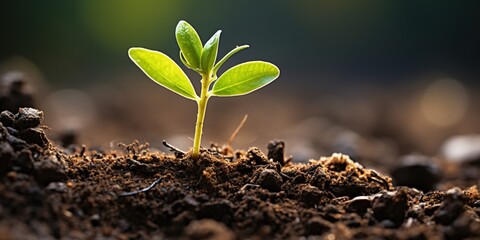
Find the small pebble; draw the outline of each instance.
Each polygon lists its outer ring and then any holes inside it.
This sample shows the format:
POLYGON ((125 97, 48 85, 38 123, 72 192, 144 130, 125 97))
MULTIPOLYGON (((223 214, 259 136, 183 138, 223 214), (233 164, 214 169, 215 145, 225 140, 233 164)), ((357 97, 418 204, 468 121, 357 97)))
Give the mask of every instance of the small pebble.
POLYGON ((459 199, 463 197, 463 195, 464 195, 462 190, 461 189, 457 187, 453 187, 453 188, 447 190, 446 193, 449 196, 455 199, 459 199))
POLYGON ((67 181, 66 186, 69 188, 73 188, 74 187, 74 183, 71 181, 67 181))
POLYGON ((100 225, 100 218, 99 214, 93 214, 90 218, 90 222, 92 225, 92 226, 96 227, 100 225))
POLYGON ((403 157, 399 159, 400 164, 393 169, 391 173, 395 184, 398 186, 406 186, 416 188, 425 192, 427 192, 435 189, 435 187, 442 177, 442 174, 439 166, 429 157, 421 155, 408 155, 403 157))
POLYGON ((442 145, 441 149, 441 153, 445 158, 446 160, 454 162, 463 163, 476 163, 480 162, 480 135, 476 134, 469 135, 459 135, 448 138, 442 145))
POLYGON ((65 192, 67 191, 67 187, 64 183, 60 182, 52 182, 48 184, 46 188, 47 190, 57 192, 65 192))
POLYGON ((63 213, 64 216, 68 218, 74 217, 73 216, 72 212, 68 211, 69 210, 64 210, 63 213))
POLYGON ((381 220, 380 224, 382 227, 387 228, 395 228, 395 224, 392 220, 388 219, 386 219, 382 221, 381 220))
POLYGON ((40 124, 43 119, 43 112, 39 110, 32 108, 20 108, 18 112, 15 116, 15 118, 14 127, 19 130, 24 130, 28 128, 32 128, 36 127, 40 124))

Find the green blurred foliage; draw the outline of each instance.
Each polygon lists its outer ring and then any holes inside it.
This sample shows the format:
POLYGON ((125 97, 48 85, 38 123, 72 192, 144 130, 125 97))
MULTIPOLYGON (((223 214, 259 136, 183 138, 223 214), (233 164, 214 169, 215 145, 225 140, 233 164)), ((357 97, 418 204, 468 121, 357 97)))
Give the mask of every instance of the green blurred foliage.
POLYGON ((172 26, 176 25, 176 20, 182 13, 185 3, 183 0, 172 1, 166 0, 145 0, 132 5, 133 1, 127 0, 113 0, 107 1, 86 0, 78 2, 78 9, 81 20, 85 26, 85 31, 93 36, 96 42, 109 50, 117 52, 125 52, 125 48, 143 43, 145 44, 161 46, 171 38, 168 35, 163 33, 171 32, 172 26))

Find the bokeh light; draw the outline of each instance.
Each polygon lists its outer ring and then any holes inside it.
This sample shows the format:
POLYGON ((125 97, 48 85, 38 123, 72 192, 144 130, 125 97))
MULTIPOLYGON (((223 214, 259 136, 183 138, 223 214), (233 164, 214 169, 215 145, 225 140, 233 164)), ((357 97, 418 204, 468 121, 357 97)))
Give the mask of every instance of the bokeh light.
POLYGON ((424 93, 421 102, 421 107, 423 115, 433 124, 443 127, 447 127, 457 123, 464 117, 468 106, 468 94, 461 83, 452 79, 440 79, 430 84, 424 93))

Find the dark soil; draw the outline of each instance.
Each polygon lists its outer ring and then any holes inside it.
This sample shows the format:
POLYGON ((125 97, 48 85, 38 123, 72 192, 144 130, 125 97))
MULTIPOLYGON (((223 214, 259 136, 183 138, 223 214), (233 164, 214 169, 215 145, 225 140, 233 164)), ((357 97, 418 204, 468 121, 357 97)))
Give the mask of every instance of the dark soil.
MULTIPOLYGON (((200 159, 194 160, 187 154, 172 148, 172 155, 150 150, 148 145, 136 142, 107 151, 72 145, 68 148, 61 148, 47 139, 40 122, 43 118, 43 112, 30 108, 24 108, 15 114, 5 111, 0 115, 0 239, 206 239, 295 239, 305 236, 318 236, 322 239, 478 239, 480 235, 480 195, 476 185, 461 188, 455 187, 445 191, 422 191, 407 187, 393 187, 391 178, 354 162, 347 155, 337 154, 311 161, 307 164, 292 163, 283 154, 285 143, 278 141, 269 143, 267 155, 253 147, 247 151, 232 151, 230 147, 212 146, 208 149, 204 149, 200 159)), ((441 181, 441 175, 429 175, 425 173, 437 173, 427 166, 402 164, 396 174, 404 175, 416 171, 426 176, 424 190, 441 181)))

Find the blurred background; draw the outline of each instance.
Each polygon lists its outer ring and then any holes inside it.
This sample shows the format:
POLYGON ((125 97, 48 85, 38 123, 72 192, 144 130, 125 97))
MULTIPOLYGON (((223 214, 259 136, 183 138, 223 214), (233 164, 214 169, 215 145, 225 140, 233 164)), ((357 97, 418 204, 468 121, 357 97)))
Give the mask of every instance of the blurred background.
MULTIPOLYGON (((2 77, 2 108, 14 111, 20 105, 32 105, 44 110, 51 138, 65 145, 75 142, 89 146, 109 147, 112 142, 150 141, 152 147, 160 148, 163 139, 185 150, 191 147, 196 113, 195 103, 172 93, 149 80, 127 57, 128 47, 139 46, 162 51, 179 62, 174 32, 177 21, 184 19, 194 26, 204 42, 218 29, 223 30, 220 44, 219 57, 238 45, 249 44, 250 48, 236 55, 220 71, 246 60, 265 60, 277 64, 282 72, 279 79, 261 90, 243 97, 211 99, 207 112, 203 145, 208 146, 210 142, 224 144, 246 113, 249 117, 233 144, 233 148, 246 149, 250 146, 257 146, 263 150, 271 139, 285 139, 287 152, 297 162, 337 152, 349 153, 354 159, 380 165, 396 161, 398 157, 414 153, 451 159, 458 162, 480 155, 480 109, 478 105, 480 98, 480 2, 476 1, 296 1, 223 1, 151 0, 141 1, 115 0, 105 1, 86 0, 82 1, 8 1, 1 3, 0 73, 2 77), (8 102, 8 95, 24 95, 24 102, 8 102), (458 145, 458 139, 471 143, 458 145)), ((198 87, 199 77, 184 69, 198 87)))

